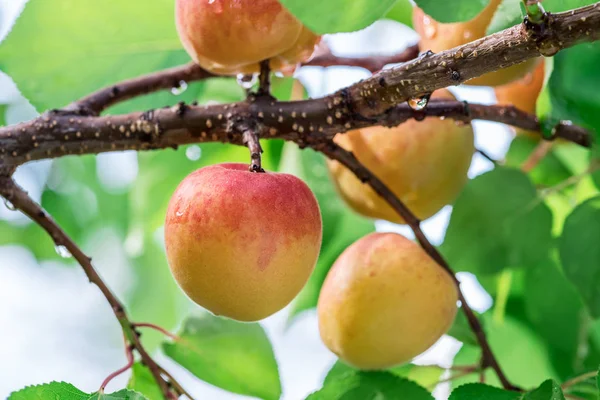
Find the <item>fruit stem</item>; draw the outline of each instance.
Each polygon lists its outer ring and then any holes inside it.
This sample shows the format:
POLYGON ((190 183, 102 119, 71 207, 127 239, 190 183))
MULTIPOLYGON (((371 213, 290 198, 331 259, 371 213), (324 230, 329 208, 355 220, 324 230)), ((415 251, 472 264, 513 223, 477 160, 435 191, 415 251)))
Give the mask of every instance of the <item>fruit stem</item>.
POLYGON ((258 87, 257 96, 270 96, 270 60, 267 59, 260 62, 259 89, 258 87))
POLYGON ((133 352, 134 346, 130 345, 126 337, 124 336, 126 352, 127 362, 125 366, 110 374, 102 383, 98 392, 101 394, 103 393, 107 385, 115 378, 128 370, 132 367, 134 363, 134 359, 133 352))
POLYGON ((257 124, 244 122, 237 122, 235 129, 242 133, 242 138, 243 142, 248 148, 250 152, 251 160, 249 171, 251 172, 264 173, 265 171, 262 167, 262 163, 261 156, 263 152, 259 139, 259 128, 257 124))
POLYGON ((527 17, 528 21, 534 24, 543 24, 545 17, 545 10, 542 5, 540 1, 536 0, 522 0, 522 8, 527 17))

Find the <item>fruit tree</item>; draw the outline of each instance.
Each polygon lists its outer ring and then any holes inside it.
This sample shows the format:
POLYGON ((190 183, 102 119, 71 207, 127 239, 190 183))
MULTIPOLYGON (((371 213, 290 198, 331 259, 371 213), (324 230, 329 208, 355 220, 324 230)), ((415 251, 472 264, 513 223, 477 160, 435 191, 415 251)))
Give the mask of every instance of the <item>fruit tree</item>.
MULTIPOLYGON (((42 268, 74 263, 107 309, 113 327, 88 317, 83 323, 120 352, 124 365, 104 372, 91 389, 77 380, 37 381, 15 366, 25 385, 7 382, 9 400, 50 399, 200 399, 193 387, 200 380, 235 395, 274 399, 439 399, 600 399, 600 156, 600 2, 585 0, 233 0, 86 1, 28 0, 0 39, 0 70, 13 80, 32 116, 16 117, 13 105, 3 100, 0 80, 0 193, 7 211, 0 214, 0 244, 28 252, 42 268), (284 314, 288 328, 308 317, 323 354, 333 361, 308 396, 281 385, 283 375, 263 320, 284 314), (335 51, 336 39, 356 45, 346 34, 371 27, 355 37, 406 43, 401 52, 347 57, 335 51), (355 69, 366 76, 336 90, 316 89, 311 73, 355 69), (419 356, 448 339, 457 347, 449 360, 432 363, 419 356), (480 308, 467 283, 478 282, 492 305, 480 308), (449 216, 436 241, 424 226, 442 215, 449 216), (511 138, 509 149, 481 145, 498 132, 511 138), (105 152, 135 157, 128 166, 112 165, 105 152), (382 20, 390 20, 415 40, 392 35, 382 20), (96 245, 112 239, 119 255, 96 245), (487 165, 485 173, 473 168, 474 161, 487 165)), ((69 303, 84 303, 84 294, 69 292, 69 303)), ((347 72, 320 74, 334 81, 347 72)), ((0 264, 0 285, 10 271, 0 264)))

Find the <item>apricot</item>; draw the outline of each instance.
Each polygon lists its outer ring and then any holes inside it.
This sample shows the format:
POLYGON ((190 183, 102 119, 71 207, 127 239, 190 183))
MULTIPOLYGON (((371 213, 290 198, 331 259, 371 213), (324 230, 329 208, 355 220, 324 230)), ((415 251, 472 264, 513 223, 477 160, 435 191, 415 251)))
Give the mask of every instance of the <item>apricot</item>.
POLYGON ((246 164, 231 163, 204 167, 192 173, 184 179, 173 194, 168 207, 165 226, 165 236, 167 259, 174 278, 190 299, 215 314, 242 321, 254 321, 262 319, 285 307, 302 289, 314 268, 319 254, 322 236, 322 226, 320 210, 314 195, 305 183, 292 175, 279 173, 250 173, 246 164))
POLYGON ((193 60, 205 69, 216 74, 234 74, 259 72, 259 62, 269 59, 272 70, 289 69, 309 59, 321 37, 313 33, 280 4, 278 0, 176 0, 176 25, 182 44, 193 60))
MULTIPOLYGON (((543 87, 545 74, 544 63, 540 62, 533 72, 529 73, 519 80, 506 85, 504 85, 494 88, 498 104, 503 105, 511 105, 523 111, 534 114, 536 113, 536 105, 538 97, 543 87)), ((539 134, 517 129, 517 133, 522 133, 539 138, 539 134)))
MULTIPOLYGON (((436 53, 453 48, 484 37, 494 14, 502 0, 491 0, 481 13, 469 21, 457 23, 441 23, 436 21, 417 6, 413 10, 413 22, 414 28, 421 38, 420 46, 421 50, 430 50, 436 53)), ((525 62, 478 77, 464 83, 471 85, 492 86, 502 85, 518 79, 533 69, 537 62, 536 58, 525 62)))
MULTIPOLYGON (((436 213, 444 206, 454 201, 468 180, 467 174, 474 151, 474 136, 472 127, 468 125, 458 126, 454 121, 435 118, 428 118, 420 122, 410 120, 394 128, 376 127, 356 130, 334 136, 334 141, 347 150, 353 152, 357 159, 386 184, 407 207, 421 219, 429 218, 436 213)), ((341 197, 357 212, 365 216, 400 223, 405 223, 395 210, 369 186, 361 182, 352 172, 336 161, 327 161, 330 173, 341 197)), ((435 91, 432 98, 456 99, 446 90, 435 91)))
POLYGON ((320 335, 325 345, 345 362, 362 369, 383 369, 407 362, 433 345, 451 326, 456 315, 458 294, 457 287, 451 276, 439 266, 415 243, 396 233, 373 233, 360 239, 345 250, 336 261, 327 276, 320 293, 317 310, 320 335))

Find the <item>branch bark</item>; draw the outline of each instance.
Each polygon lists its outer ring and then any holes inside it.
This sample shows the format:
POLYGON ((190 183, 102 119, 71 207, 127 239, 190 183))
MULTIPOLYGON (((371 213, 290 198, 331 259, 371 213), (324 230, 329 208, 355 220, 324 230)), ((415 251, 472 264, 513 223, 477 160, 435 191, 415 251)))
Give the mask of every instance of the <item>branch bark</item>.
POLYGON ((166 399, 175 399, 167 382, 161 377, 161 368, 146 351, 141 342, 139 334, 128 317, 122 304, 104 282, 92 265, 92 261, 47 213, 20 187, 8 176, 0 176, 0 194, 16 208, 21 211, 46 231, 50 236, 57 246, 64 246, 81 266, 90 282, 98 287, 107 300, 120 324, 127 343, 137 350, 143 363, 147 366, 166 399))

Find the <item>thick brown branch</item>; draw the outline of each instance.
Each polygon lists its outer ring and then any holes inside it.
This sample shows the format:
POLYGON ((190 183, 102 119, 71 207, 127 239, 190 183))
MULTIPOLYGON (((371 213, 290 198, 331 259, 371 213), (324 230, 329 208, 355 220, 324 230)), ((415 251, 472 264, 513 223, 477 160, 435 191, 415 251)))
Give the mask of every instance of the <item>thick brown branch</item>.
POLYGON ((441 267, 445 269, 456 282, 463 311, 467 318, 470 326, 475 335, 482 350, 483 356, 482 368, 491 367, 496 373, 504 388, 511 390, 521 390, 509 382, 495 357, 480 323, 478 319, 466 301, 453 271, 441 254, 429 241, 420 227, 420 221, 386 185, 363 165, 353 154, 340 147, 332 141, 328 141, 313 145, 314 149, 339 162, 355 174, 362 182, 367 184, 393 207, 410 227, 423 248, 441 267))
POLYGON ((417 59, 400 66, 382 72, 360 83, 339 92, 339 96, 346 96, 349 100, 349 107, 360 116, 367 118, 379 115, 394 106, 413 97, 418 97, 444 87, 460 84, 468 80, 496 70, 508 67, 542 55, 552 55, 561 50, 583 42, 596 41, 600 36, 600 2, 582 8, 558 14, 549 15, 547 23, 543 32, 528 31, 523 23, 519 25, 461 46, 436 54, 425 53, 417 59))
POLYGON ((98 287, 110 305, 122 328, 127 342, 137 350, 143 362, 149 369, 166 398, 173 398, 170 388, 161 376, 161 370, 159 366, 146 351, 140 340, 139 335, 132 325, 122 304, 110 290, 96 271, 92 264, 91 260, 48 214, 21 188, 8 176, 0 176, 0 194, 16 208, 21 211, 35 222, 49 234, 56 246, 62 246, 70 253, 81 266, 90 282, 98 287))

